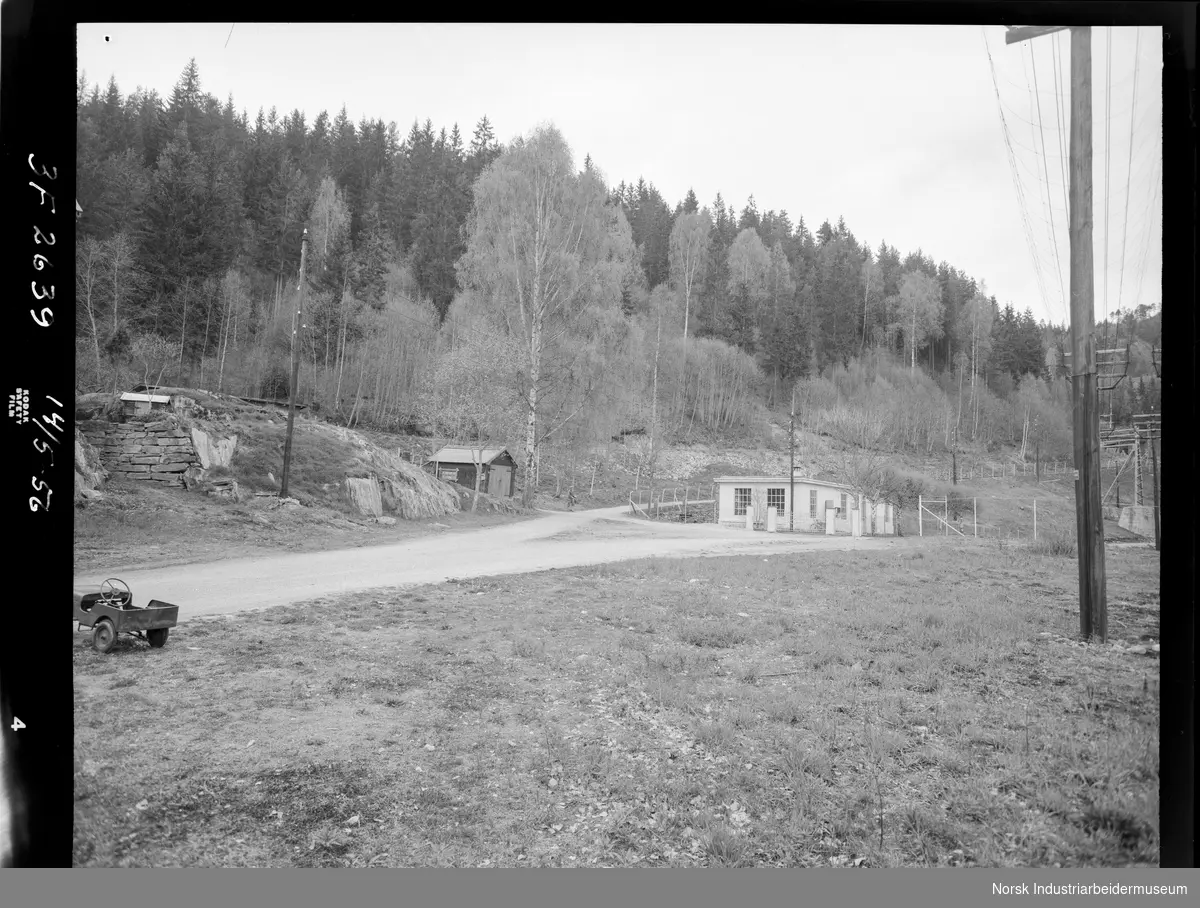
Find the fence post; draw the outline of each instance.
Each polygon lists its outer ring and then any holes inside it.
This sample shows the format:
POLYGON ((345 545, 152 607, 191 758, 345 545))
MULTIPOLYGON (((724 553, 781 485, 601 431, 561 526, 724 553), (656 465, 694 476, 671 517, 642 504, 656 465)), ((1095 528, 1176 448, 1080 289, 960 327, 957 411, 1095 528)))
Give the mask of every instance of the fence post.
POLYGON ((978 539, 977 507, 977 499, 973 497, 973 513, 974 535, 978 539))
POLYGON ((949 528, 948 521, 949 516, 948 513, 948 502, 949 496, 948 493, 944 503, 944 512, 945 518, 944 535, 948 536, 948 532, 949 528))
POLYGON ((922 499, 919 493, 918 500, 918 516, 919 532, 919 536, 923 536, 922 509, 922 499))
POLYGON ((1037 534, 1037 499, 1035 498, 1033 502, 1033 538, 1036 542, 1037 534))

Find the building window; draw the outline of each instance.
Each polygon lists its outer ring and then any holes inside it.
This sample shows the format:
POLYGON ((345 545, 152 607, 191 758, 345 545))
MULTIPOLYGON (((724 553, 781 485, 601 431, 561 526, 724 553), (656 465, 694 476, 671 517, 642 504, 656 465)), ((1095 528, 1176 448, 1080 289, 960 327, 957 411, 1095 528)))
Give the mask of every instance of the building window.
POLYGON ((818 494, 816 490, 810 490, 810 517, 814 519, 817 517, 817 496, 818 494))
POLYGON ((439 470, 439 478, 445 481, 452 482, 457 482, 458 476, 458 468, 443 468, 439 470))
POLYGON ((751 488, 734 488, 734 516, 745 516, 751 501, 751 488))
POLYGON ((847 511, 847 493, 842 493, 840 497, 840 507, 837 516, 840 518, 845 518, 847 511))
POLYGON ((785 510, 786 490, 782 488, 769 488, 767 491, 767 508, 775 507, 778 514, 783 514, 785 510))

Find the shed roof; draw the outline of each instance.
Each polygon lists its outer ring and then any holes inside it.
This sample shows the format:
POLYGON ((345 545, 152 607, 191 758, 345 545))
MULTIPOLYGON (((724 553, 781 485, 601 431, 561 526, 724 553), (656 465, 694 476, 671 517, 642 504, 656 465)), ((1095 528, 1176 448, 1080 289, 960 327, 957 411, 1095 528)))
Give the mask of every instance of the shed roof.
POLYGON ((170 403, 170 397, 165 395, 126 392, 120 397, 124 401, 133 401, 159 403, 170 403))
MULTIPOLYGON (((455 463, 474 464, 476 460, 476 453, 481 449, 465 447, 448 446, 443 448, 431 457, 427 459, 426 463, 432 463, 436 461, 442 463, 455 463)), ((483 448, 481 452, 481 459, 484 464, 489 464, 500 456, 509 453, 503 448, 483 448)))
MULTIPOLYGON (((713 479, 713 482, 719 484, 726 483, 730 484, 737 483, 767 483, 787 485, 793 480, 786 476, 724 476, 713 479)), ((804 477, 797 475, 794 479, 795 483, 852 491, 850 486, 832 481, 804 477)))

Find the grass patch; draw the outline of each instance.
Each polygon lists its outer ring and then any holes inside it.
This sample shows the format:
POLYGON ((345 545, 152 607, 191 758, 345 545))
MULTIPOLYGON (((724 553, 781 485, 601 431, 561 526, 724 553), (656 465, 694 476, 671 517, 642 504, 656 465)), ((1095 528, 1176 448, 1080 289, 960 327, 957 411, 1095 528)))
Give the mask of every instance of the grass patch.
POLYGON ((1058 531, 1043 534, 1029 545, 1030 552, 1034 554, 1058 557, 1076 557, 1077 551, 1075 538, 1070 533, 1058 531))
MULTIPOLYGON (((1024 549, 934 541, 907 558, 853 551, 688 560, 661 559, 433 586, 380 601, 358 595, 179 626, 163 651, 128 645, 100 657, 78 633, 73 650, 76 689, 75 864, 79 866, 1154 866, 1158 859, 1158 657, 1078 644, 1074 565, 1024 549)), ((1107 558, 1110 626, 1124 644, 1158 637, 1157 552, 1114 548, 1107 558)))

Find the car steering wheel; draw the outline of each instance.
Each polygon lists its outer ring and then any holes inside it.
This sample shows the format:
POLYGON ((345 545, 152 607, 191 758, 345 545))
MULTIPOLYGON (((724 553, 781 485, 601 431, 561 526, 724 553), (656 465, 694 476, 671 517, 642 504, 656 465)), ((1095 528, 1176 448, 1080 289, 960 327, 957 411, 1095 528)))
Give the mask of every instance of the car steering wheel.
POLYGON ((110 578, 103 581, 100 588, 100 601, 112 607, 120 608, 124 606, 127 596, 129 604, 133 604, 131 591, 125 582, 116 578, 110 578), (123 587, 123 592, 118 586, 123 587))

